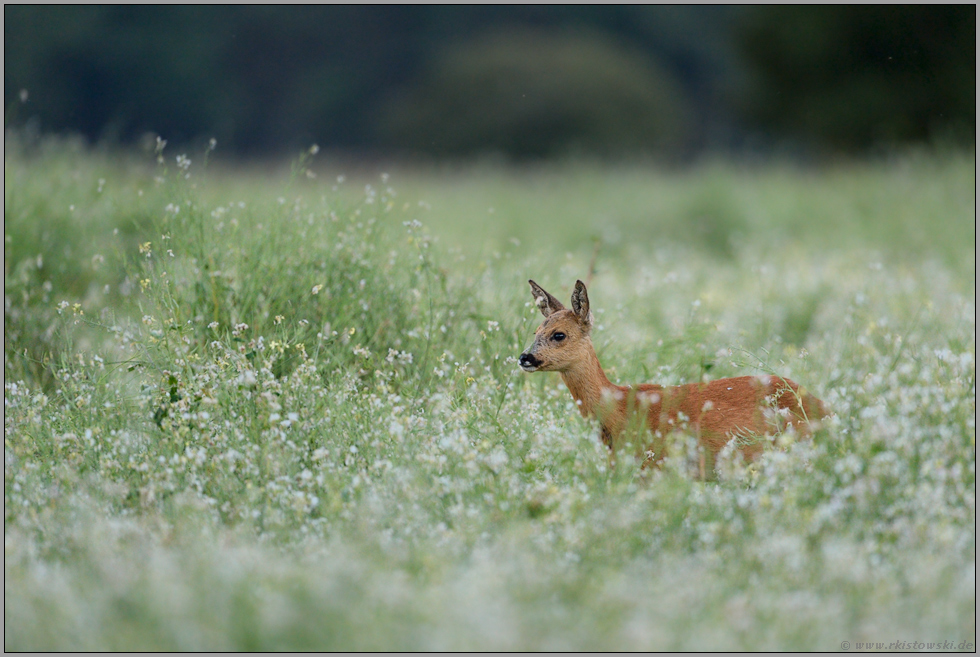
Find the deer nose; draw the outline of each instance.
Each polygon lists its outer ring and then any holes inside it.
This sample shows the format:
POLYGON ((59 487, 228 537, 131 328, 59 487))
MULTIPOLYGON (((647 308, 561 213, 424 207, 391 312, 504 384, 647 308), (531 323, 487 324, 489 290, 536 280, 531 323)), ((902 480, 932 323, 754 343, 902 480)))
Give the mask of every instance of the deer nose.
POLYGON ((543 363, 537 357, 532 354, 528 353, 522 353, 519 359, 520 366, 524 369, 532 369, 540 366, 543 363))

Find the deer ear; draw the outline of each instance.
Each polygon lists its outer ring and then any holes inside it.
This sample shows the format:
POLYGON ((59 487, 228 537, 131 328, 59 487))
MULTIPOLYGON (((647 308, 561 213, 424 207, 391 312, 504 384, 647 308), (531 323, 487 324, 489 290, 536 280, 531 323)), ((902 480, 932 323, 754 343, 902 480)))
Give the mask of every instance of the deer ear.
POLYGON ((531 279, 529 282, 535 302, 545 317, 547 317, 554 313, 564 309, 564 306, 554 297, 542 288, 531 279))
POLYGON ((587 327, 591 327, 593 320, 586 287, 581 280, 577 280, 576 284, 571 296, 571 300, 572 310, 583 324, 587 327))

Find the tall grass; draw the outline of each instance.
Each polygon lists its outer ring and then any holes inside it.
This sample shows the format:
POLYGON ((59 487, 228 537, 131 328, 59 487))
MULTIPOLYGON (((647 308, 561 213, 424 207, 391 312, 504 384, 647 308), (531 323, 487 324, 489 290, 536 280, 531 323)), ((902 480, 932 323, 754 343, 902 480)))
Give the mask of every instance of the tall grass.
POLYGON ((289 175, 217 168, 200 155, 161 152, 162 165, 53 143, 37 147, 9 146, 5 155, 5 648, 10 650, 397 649, 839 649, 842 642, 975 641, 975 332, 974 167, 972 157, 920 155, 805 171, 774 164, 745 169, 721 162, 683 172, 573 164, 522 172, 479 167, 456 173, 419 170, 343 178, 304 155, 289 175), (698 482, 683 448, 653 474, 622 458, 612 470, 603 447, 554 377, 522 374, 515 363, 538 321, 525 280, 531 276, 556 293, 589 276, 599 354, 612 380, 668 383, 767 371, 792 377, 824 399, 836 414, 814 440, 770 451, 755 465, 722 458, 715 481, 698 482))

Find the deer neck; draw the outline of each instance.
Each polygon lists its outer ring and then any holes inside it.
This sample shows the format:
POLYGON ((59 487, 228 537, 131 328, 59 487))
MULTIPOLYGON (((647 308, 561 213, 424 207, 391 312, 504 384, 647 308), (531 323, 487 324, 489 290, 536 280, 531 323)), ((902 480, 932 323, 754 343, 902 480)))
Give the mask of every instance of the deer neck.
POLYGON ((577 362, 567 369, 560 372, 562 379, 578 406, 580 413, 585 417, 595 416, 597 411, 607 404, 611 394, 616 399, 622 396, 621 388, 611 383, 606 376, 600 364, 590 340, 588 341, 586 357, 577 362))

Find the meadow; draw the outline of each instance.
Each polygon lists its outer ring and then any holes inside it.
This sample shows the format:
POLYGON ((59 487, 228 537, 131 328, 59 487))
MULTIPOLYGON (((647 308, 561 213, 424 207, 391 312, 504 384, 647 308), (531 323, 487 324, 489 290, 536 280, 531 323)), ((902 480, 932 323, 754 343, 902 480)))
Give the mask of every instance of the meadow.
POLYGON ((285 166, 235 166, 215 152, 114 152, 59 139, 28 140, 9 133, 5 149, 4 478, 4 648, 8 650, 857 650, 902 642, 975 648, 976 520, 975 154, 928 150, 806 166, 788 161, 707 161, 682 168, 574 161, 518 166, 490 162, 393 168, 349 167, 312 148, 285 166), (825 401, 834 414, 810 441, 783 440, 752 465, 723 457, 710 481, 699 481, 690 437, 680 435, 663 469, 649 472, 627 457, 611 463, 593 424, 581 418, 556 374, 523 374, 516 362, 541 319, 526 284, 531 277, 565 302, 577 277, 589 282, 598 355, 612 381, 675 383, 771 372, 795 379, 825 401))

